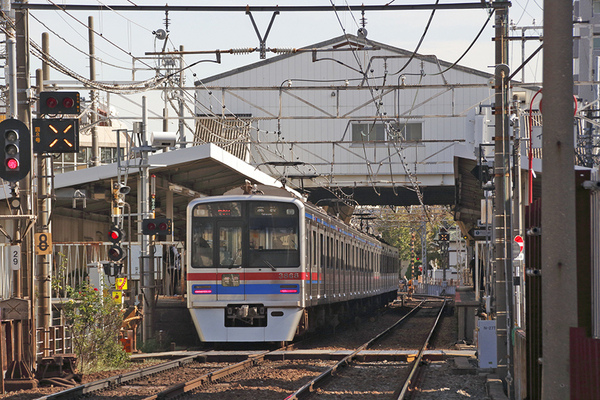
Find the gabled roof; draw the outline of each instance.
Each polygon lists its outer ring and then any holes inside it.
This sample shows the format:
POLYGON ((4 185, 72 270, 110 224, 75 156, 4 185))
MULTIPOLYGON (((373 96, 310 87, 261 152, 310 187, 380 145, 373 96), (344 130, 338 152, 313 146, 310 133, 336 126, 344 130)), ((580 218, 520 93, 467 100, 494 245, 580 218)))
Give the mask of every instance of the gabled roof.
MULTIPOLYGON (((414 52, 399 48, 379 42, 361 39, 354 35, 347 34, 300 48, 304 50, 310 49, 339 48, 341 46, 354 46, 359 49, 365 46, 372 47, 376 47, 402 55, 410 56, 414 52)), ((203 84, 207 84, 214 81, 268 65, 292 57, 296 57, 303 53, 298 52, 294 53, 280 55, 247 65, 222 73, 201 79, 203 84)), ((414 58, 428 60, 432 62, 438 62, 443 69, 452 66, 452 63, 440 60, 434 55, 428 55, 416 54, 414 58)), ((456 65, 454 69, 464 72, 481 76, 487 78, 491 77, 494 75, 482 71, 467 67, 456 65)), ((198 85, 198 81, 194 83, 198 85)))

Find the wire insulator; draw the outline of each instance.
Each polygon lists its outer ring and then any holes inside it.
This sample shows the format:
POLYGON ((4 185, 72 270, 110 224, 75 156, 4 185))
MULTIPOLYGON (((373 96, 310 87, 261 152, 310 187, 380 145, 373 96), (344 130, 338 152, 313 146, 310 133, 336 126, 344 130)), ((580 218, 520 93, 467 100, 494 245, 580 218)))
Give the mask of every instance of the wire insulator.
POLYGON ((270 51, 277 54, 291 54, 297 52, 297 49, 293 48, 271 48, 270 51))
POLYGON ((232 49, 228 52, 231 54, 235 54, 239 55, 244 54, 248 54, 253 52, 257 49, 255 48, 239 48, 237 49, 232 49))

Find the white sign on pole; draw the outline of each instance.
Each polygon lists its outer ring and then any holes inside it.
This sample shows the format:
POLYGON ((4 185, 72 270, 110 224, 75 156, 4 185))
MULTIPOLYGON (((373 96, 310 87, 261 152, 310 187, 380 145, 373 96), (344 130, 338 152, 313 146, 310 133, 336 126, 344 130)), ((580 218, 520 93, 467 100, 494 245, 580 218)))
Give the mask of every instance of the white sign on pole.
POLYGON ((12 245, 14 246, 10 246, 10 261, 11 269, 14 270, 19 270, 21 266, 21 254, 20 245, 12 245))

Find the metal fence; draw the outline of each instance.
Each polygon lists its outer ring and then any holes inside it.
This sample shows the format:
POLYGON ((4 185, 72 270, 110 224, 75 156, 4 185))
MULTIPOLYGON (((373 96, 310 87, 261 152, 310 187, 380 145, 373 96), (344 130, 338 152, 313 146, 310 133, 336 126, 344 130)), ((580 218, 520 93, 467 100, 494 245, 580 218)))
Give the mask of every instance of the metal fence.
POLYGON ((36 348, 37 350, 36 355, 38 360, 44 357, 48 357, 57 354, 68 354, 73 353, 73 340, 70 327, 62 325, 52 326, 46 329, 42 328, 36 329, 36 348))
POLYGON ((428 283, 429 284, 422 283, 418 283, 415 288, 415 293, 420 294, 424 294, 436 296, 447 295, 455 295, 456 291, 455 281, 451 282, 447 281, 443 281, 436 284, 428 283))
MULTIPOLYGON (((55 288, 51 297, 55 299, 66 298, 66 287, 76 287, 87 281, 90 274, 90 268, 96 268, 100 264, 108 261, 108 250, 113 244, 109 242, 71 242, 67 243, 54 243, 52 257, 52 278, 55 288)), ((183 293, 180 287, 183 280, 182 272, 184 268, 183 264, 185 259, 182 249, 183 245, 179 242, 161 242, 154 245, 155 269, 155 282, 158 294, 171 295, 183 293), (180 255, 176 266, 171 259, 163 256, 173 246, 177 247, 180 255)), ((13 276, 10 259, 11 253, 9 244, 0 244, 0 300, 12 298, 13 292, 13 276)), ((123 272, 132 280, 139 280, 139 244, 131 243, 131 248, 125 243, 124 247, 128 256, 125 260, 126 264, 123 272)))

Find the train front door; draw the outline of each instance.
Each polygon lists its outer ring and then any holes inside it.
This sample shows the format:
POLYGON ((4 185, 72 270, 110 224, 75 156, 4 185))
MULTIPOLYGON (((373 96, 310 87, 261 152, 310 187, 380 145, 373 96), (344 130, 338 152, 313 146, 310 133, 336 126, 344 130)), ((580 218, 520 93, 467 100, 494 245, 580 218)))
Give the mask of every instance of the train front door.
POLYGON ((215 248, 217 265, 217 301, 236 301, 245 300, 245 271, 242 266, 243 244, 243 221, 229 220, 227 221, 219 221, 217 227, 218 249, 215 248))

